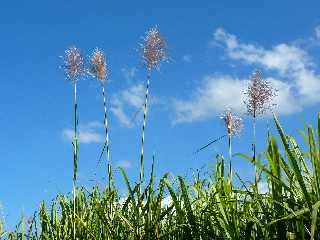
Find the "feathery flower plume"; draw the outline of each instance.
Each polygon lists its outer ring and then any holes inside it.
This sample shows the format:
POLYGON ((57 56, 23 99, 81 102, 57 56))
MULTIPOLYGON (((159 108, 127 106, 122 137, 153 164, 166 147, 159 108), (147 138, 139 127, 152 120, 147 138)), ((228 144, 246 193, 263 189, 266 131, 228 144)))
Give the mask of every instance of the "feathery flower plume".
POLYGON ((147 31, 146 35, 143 39, 144 42, 141 46, 143 54, 143 61, 149 71, 150 71, 155 68, 159 69, 162 61, 166 61, 168 59, 167 52, 167 44, 165 40, 161 35, 157 26, 156 26, 147 31))
MULTIPOLYGON (((262 76, 261 71, 255 70, 251 77, 250 83, 245 93, 246 97, 245 103, 247 108, 247 113, 253 117, 253 145, 252 143, 253 151, 253 161, 256 162, 256 120, 257 116, 265 114, 268 109, 269 111, 274 104, 270 104, 276 95, 276 90, 272 87, 271 83, 263 79, 262 80, 262 76)), ((257 172, 255 169, 255 183, 257 187, 258 176, 257 178, 257 172)))
POLYGON ((247 109, 248 114, 253 116, 254 118, 265 113, 267 110, 271 109, 271 102, 274 98, 276 95, 276 91, 271 85, 271 83, 263 79, 262 80, 262 75, 260 71, 255 71, 252 75, 250 83, 246 92, 247 98, 245 102, 247 109))
POLYGON ((111 189, 112 173, 111 163, 110 159, 109 138, 108 122, 107 113, 106 95, 105 92, 105 84, 107 80, 108 74, 107 64, 105 54, 100 49, 96 48, 93 53, 90 60, 91 64, 90 73, 101 83, 102 89, 103 103, 104 111, 104 115, 105 137, 106 135, 105 143, 102 150, 99 160, 101 159, 105 149, 106 149, 107 156, 108 172, 108 178, 109 190, 111 189))
POLYGON ((243 127, 242 120, 241 118, 237 116, 232 113, 231 109, 227 109, 222 115, 221 118, 223 121, 227 130, 228 136, 234 136, 240 134, 241 131, 243 127))
POLYGON ((146 125, 147 111, 148 109, 147 104, 148 106, 149 87, 150 83, 151 73, 153 69, 159 69, 162 62, 167 60, 167 44, 165 40, 160 33, 158 27, 154 27, 147 31, 146 35, 143 39, 143 43, 141 45, 143 62, 146 67, 148 72, 147 76, 147 80, 145 96, 144 111, 142 131, 141 149, 140 168, 140 184, 144 177, 144 133, 146 125))
POLYGON ((73 161, 74 165, 73 172, 73 219, 73 234, 75 240, 76 233, 75 222, 76 208, 75 203, 76 205, 76 185, 77 173, 78 151, 78 141, 77 128, 78 124, 77 109, 78 105, 77 104, 77 83, 80 78, 86 74, 85 63, 84 57, 79 49, 73 46, 69 48, 65 51, 64 62, 63 68, 67 79, 73 83, 74 87, 74 134, 73 143, 74 157, 73 161))
POLYGON ((72 82, 72 83, 76 83, 86 72, 85 67, 85 61, 80 49, 74 46, 72 46, 65 51, 64 62, 64 63, 63 67, 65 72, 66 78, 72 82))
POLYGON ((90 72, 92 73, 94 77, 96 77, 98 81, 99 81, 103 84, 106 82, 107 78, 108 71, 107 66, 106 58, 104 53, 100 49, 96 48, 93 53, 90 60, 91 64, 90 72))
POLYGON ((227 131, 228 139, 229 160, 229 173, 230 185, 231 187, 232 179, 232 137, 236 135, 240 134, 241 131, 243 127, 243 123, 241 118, 237 116, 232 113, 231 109, 227 109, 222 115, 221 118, 223 121, 225 125, 227 131))

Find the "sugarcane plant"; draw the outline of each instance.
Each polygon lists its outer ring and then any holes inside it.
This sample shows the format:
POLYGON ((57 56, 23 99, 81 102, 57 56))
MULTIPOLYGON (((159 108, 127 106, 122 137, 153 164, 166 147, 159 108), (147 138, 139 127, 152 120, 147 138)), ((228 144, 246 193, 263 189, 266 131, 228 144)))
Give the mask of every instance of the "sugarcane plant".
POLYGON ((151 75, 152 71, 155 69, 159 70, 162 62, 168 60, 167 49, 167 44, 165 40, 162 36, 157 26, 147 30, 146 35, 143 39, 143 43, 141 44, 142 56, 143 63, 146 68, 147 72, 147 79, 145 91, 145 100, 143 108, 144 109, 143 114, 143 120, 141 142, 140 168, 140 173, 139 178, 141 184, 143 182, 144 174, 144 152, 145 132, 147 117, 148 107, 149 91, 151 75))
POLYGON ((229 166, 228 172, 230 184, 232 183, 232 137, 237 135, 240 134, 241 131, 243 127, 242 119, 234 114, 232 113, 231 109, 228 109, 222 114, 221 118, 223 121, 225 125, 227 131, 228 143, 229 166))
MULTIPOLYGON (((255 70, 252 75, 247 89, 245 93, 246 96, 245 103, 247 110, 247 114, 253 118, 253 140, 252 144, 253 158, 253 162, 257 162, 256 145, 256 120, 259 115, 263 115, 275 105, 272 102, 276 95, 276 89, 272 86, 271 82, 267 81, 262 78, 262 74, 260 70, 255 70)), ((257 172, 257 168, 255 166, 255 186, 258 186, 259 177, 257 172)))
POLYGON ((64 61, 63 68, 65 73, 66 79, 70 81, 73 85, 74 89, 74 134, 72 143, 73 145, 73 237, 75 240, 76 234, 76 228, 75 224, 76 214, 76 187, 77 175, 78 153, 78 117, 77 88, 77 84, 78 80, 86 74, 85 65, 85 60, 82 54, 81 50, 74 46, 72 46, 65 51, 64 61))
POLYGON ((97 48, 93 51, 92 57, 91 55, 90 61, 91 65, 89 69, 90 73, 98 80, 101 85, 103 101, 104 115, 104 119, 103 121, 105 129, 105 142, 99 159, 99 163, 100 161, 105 151, 106 151, 107 159, 108 182, 109 191, 110 189, 111 191, 112 179, 112 166, 110 158, 109 136, 108 121, 107 112, 107 108, 106 95, 105 86, 107 82, 108 72, 106 57, 103 51, 97 48))

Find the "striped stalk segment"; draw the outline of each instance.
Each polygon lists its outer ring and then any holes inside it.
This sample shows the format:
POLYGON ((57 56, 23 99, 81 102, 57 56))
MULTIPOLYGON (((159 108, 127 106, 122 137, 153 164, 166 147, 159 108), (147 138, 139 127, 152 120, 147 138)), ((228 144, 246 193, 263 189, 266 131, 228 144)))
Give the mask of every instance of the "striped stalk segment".
POLYGON ((106 140, 105 138, 105 143, 107 158, 108 174, 108 178, 109 190, 111 189, 112 173, 112 167, 110 158, 110 154, 109 137, 108 121, 107 114, 107 106, 106 99, 105 88, 103 84, 102 86, 103 101, 104 111, 104 118, 105 134, 106 140))
POLYGON ((140 166, 140 184, 143 180, 144 176, 144 150, 145 132, 146 124, 148 108, 148 102, 149 90, 151 74, 151 73, 150 69, 147 76, 147 82, 145 96, 144 110, 143 121, 142 132, 141 145, 141 149, 140 166))
POLYGON ((256 116, 254 112, 253 119, 253 142, 252 146, 253 154, 253 161, 255 165, 254 166, 254 174, 255 186, 258 192, 258 179, 259 181, 257 174, 256 157, 256 116))
POLYGON ((232 169, 232 135, 230 134, 228 134, 228 143, 229 159, 229 174, 230 184, 232 184, 232 176, 233 178, 232 174, 233 176, 232 169))
POLYGON ((77 108, 78 108, 77 99, 77 85, 75 81, 74 86, 74 137, 73 141, 74 153, 74 164, 73 181, 76 182, 77 176, 77 170, 78 152, 78 136, 77 131, 78 131, 77 127, 78 123, 77 108))
POLYGON ((77 85, 75 80, 74 85, 74 137, 73 141, 74 153, 74 165, 73 184, 73 239, 75 240, 76 238, 76 222, 75 224, 76 218, 76 189, 77 171, 78 151, 78 142, 77 131, 78 119, 77 112, 78 108, 77 101, 77 85))

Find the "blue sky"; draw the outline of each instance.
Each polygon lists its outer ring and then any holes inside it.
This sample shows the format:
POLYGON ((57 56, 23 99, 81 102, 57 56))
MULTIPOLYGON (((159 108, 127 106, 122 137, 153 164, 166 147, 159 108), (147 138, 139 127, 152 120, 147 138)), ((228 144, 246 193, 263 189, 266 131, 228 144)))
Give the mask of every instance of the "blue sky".
MULTIPOLYGON (((224 134, 224 126, 218 116, 229 106, 244 118, 245 127, 240 137, 234 139, 234 150, 250 154, 251 138, 251 120, 245 115, 241 92, 254 69, 260 68, 265 76, 279 91, 275 101, 278 105, 276 111, 286 129, 293 134, 306 123, 314 123, 320 100, 320 77, 319 62, 320 32, 319 1, 200 1, 163 1, 155 3, 148 1, 64 1, 7 1, 1 4, 0 13, 1 44, 0 73, 2 84, 0 89, 1 163, 0 200, 2 213, 9 227, 17 222, 22 211, 26 214, 32 214, 42 200, 50 201, 58 193, 68 193, 72 187, 72 145, 68 136, 73 122, 73 86, 65 80, 63 73, 59 67, 64 50, 71 45, 77 45, 87 56, 97 46, 107 53, 110 71, 110 79, 107 88, 110 123, 111 156, 114 166, 124 166, 132 181, 137 180, 140 148, 141 114, 131 121, 142 102, 146 75, 137 49, 146 30, 157 24, 168 43, 171 61, 152 75, 151 94, 152 102, 146 130, 146 170, 150 169, 152 153, 156 156, 156 172, 158 177, 168 171, 176 175, 187 175, 200 168, 208 169, 216 153, 226 153, 226 142, 222 141, 195 156, 193 152, 201 145, 224 134)), ((81 140, 79 164, 79 184, 90 187, 95 181, 103 185, 106 169, 102 163, 97 169, 97 162, 103 139, 103 111, 101 89, 93 78, 79 82, 79 116, 81 140)), ((270 116, 258 120, 258 150, 264 150, 267 125, 272 123, 270 116)), ((250 165, 241 159, 235 159, 235 171, 248 180, 253 172, 250 165)), ((116 183, 124 194, 125 190, 120 174, 116 171, 116 183)))

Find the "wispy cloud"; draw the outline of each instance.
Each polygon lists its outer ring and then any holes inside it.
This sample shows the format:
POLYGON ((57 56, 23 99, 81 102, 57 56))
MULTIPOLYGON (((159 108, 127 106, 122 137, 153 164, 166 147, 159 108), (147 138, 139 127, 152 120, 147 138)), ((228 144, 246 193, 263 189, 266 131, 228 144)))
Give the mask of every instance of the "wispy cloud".
MULTIPOLYGON (((241 114, 246 113, 246 107, 244 103, 245 97, 244 92, 247 87, 249 80, 247 79, 240 79, 225 75, 223 76, 208 76, 202 81, 200 85, 193 94, 190 99, 182 100, 175 100, 174 105, 176 116, 174 123, 191 122, 206 120, 215 117, 229 107, 235 112, 241 114)), ((279 114, 286 115, 302 110, 301 107, 292 94, 290 85, 282 81, 272 78, 265 79, 270 82, 274 88, 278 89, 277 94, 273 102, 276 104, 274 111, 279 114)))
POLYGON ((296 93, 300 101, 304 104, 311 104, 320 102, 320 75, 317 74, 314 69, 315 63, 311 61, 311 56, 303 49, 294 45, 285 43, 281 43, 272 47, 273 48, 268 49, 252 44, 248 44, 239 42, 236 36, 228 33, 224 29, 220 28, 214 32, 214 40, 218 43, 222 44, 228 57, 233 60, 237 60, 244 63, 258 65, 266 70, 270 70, 275 71, 278 76, 284 81, 288 82, 296 93), (289 82, 289 80, 294 80, 289 82))
POLYGON ((138 84, 132 86, 127 89, 122 90, 116 94, 112 96, 112 102, 111 111, 114 115, 119 121, 122 126, 125 127, 130 128, 134 126, 134 115, 142 108, 144 101, 144 95, 145 89, 143 85, 142 84, 138 84))
POLYGON ((227 108, 231 108, 237 112, 244 112, 243 97, 240 90, 245 88, 245 82, 238 79, 235 79, 230 76, 220 76, 216 77, 212 76, 207 76, 202 82, 200 86, 196 89, 191 98, 186 100, 175 100, 174 105, 176 113, 175 123, 186 122, 192 122, 201 120, 205 120, 216 116, 217 113, 222 111, 227 108))
POLYGON ((192 61, 192 56, 190 54, 186 54, 182 56, 182 60, 187 63, 191 63, 192 61))
MULTIPOLYGON (((83 124, 79 126, 78 139, 79 143, 87 144, 96 143, 100 143, 104 142, 104 135, 98 132, 99 129, 103 128, 103 124, 100 123, 96 121, 93 121, 86 124, 83 124)), ((74 136, 74 130, 72 129, 66 128, 68 129, 63 129, 62 134, 63 139, 71 142, 74 136)))
POLYGON ((122 161, 118 161, 116 164, 117 167, 121 167, 125 169, 127 169, 131 168, 132 164, 130 161, 126 160, 120 160, 122 161))
MULTIPOLYGON (((112 96, 111 105, 111 111, 115 117, 119 120, 120 124, 124 127, 130 128, 134 127, 137 119, 138 115, 142 113, 143 105, 145 101, 145 87, 141 84, 136 84, 131 86, 126 89, 121 90, 117 93, 112 96)), ((158 104, 161 102, 160 99, 153 95, 149 100, 149 106, 152 105, 158 104)))
MULTIPOLYGON (((292 44, 282 43, 275 45, 269 49, 250 43, 243 43, 234 35, 229 33, 220 27, 214 33, 214 38, 210 45, 215 47, 220 46, 225 50, 226 55, 230 60, 261 68, 265 71, 265 76, 278 91, 277 96, 274 100, 277 106, 274 111, 283 115, 295 113, 303 110, 303 107, 320 102, 320 76, 314 69, 316 64, 311 60, 311 56, 302 48, 292 44)), ((215 116, 228 107, 239 113, 243 113, 245 111, 243 91, 246 89, 249 79, 240 79, 227 75, 221 75, 219 76, 205 76, 204 79, 191 95, 190 99, 175 100, 174 104, 176 115, 175 122, 190 122, 208 119, 215 116)))
POLYGON ((137 70, 137 68, 135 67, 127 68, 129 67, 123 67, 121 70, 122 73, 125 79, 129 82, 133 80, 136 74, 137 70))
POLYGON ((315 27, 315 35, 316 39, 320 40, 320 25, 319 25, 315 27))

